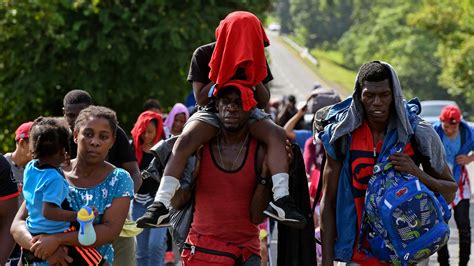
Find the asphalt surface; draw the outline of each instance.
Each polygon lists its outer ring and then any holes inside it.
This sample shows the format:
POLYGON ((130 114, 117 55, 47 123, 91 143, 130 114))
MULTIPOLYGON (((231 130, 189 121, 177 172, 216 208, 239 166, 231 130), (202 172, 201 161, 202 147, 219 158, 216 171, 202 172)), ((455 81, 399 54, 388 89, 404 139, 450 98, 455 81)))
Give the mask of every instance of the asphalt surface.
POLYGON ((297 102, 304 101, 316 82, 318 82, 327 87, 327 84, 319 77, 306 65, 301 57, 293 50, 288 49, 288 47, 280 37, 274 32, 267 32, 270 40, 270 46, 266 48, 270 55, 269 60, 270 66, 274 79, 270 84, 271 88, 271 99, 280 99, 284 96, 292 94, 296 96, 297 102))
MULTIPOLYGON (((270 66, 274 79, 270 84, 272 99, 281 99, 285 96, 292 94, 296 97, 296 101, 300 102, 304 101, 316 82, 318 82, 326 87, 328 86, 304 61, 299 55, 299 53, 290 48, 289 45, 285 44, 283 39, 278 36, 276 32, 266 32, 270 40, 270 46, 265 49, 269 52, 270 66)), ((276 226, 271 236, 270 245, 271 265, 277 265, 277 236, 278 234, 276 226)))

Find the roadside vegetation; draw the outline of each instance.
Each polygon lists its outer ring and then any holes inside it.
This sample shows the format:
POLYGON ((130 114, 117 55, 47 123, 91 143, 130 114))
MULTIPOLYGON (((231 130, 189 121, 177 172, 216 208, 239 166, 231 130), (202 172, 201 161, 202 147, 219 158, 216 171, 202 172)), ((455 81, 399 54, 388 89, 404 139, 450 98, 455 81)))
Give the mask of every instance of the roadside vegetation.
POLYGON ((340 84, 345 88, 352 87, 359 65, 371 60, 383 60, 393 65, 398 72, 406 97, 418 97, 422 100, 442 99, 455 100, 467 113, 474 114, 474 2, 467 0, 417 0, 413 1, 395 0, 341 0, 337 1, 317 0, 277 0, 275 12, 281 26, 281 34, 285 34, 301 45, 309 48, 311 54, 320 61, 318 72, 323 78, 340 84))
POLYGON ((165 108, 182 101, 192 90, 186 78, 192 53, 198 46, 215 40, 214 32, 221 19, 231 12, 237 10, 248 10, 264 19, 272 0, 193 1, 189 0, 172 1, 146 0, 141 1, 77 0, 20 1, 5 0, 0 3, 0 152, 11 151, 14 147, 14 131, 22 122, 33 119, 40 115, 62 115, 62 98, 69 90, 79 88, 90 92, 95 103, 113 108, 117 113, 122 127, 129 132, 146 99, 151 97, 159 99, 165 108))

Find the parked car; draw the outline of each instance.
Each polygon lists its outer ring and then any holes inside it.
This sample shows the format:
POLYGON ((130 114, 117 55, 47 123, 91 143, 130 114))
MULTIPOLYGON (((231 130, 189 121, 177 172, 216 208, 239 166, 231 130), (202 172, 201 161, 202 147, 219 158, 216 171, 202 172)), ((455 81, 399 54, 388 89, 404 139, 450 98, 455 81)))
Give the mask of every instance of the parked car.
POLYGON ((441 112, 441 111, 445 106, 452 105, 458 106, 456 102, 455 101, 445 100, 430 100, 426 101, 421 101, 421 110, 420 117, 429 122, 433 124, 439 121, 439 116, 441 112))
POLYGON ((281 30, 281 26, 279 24, 275 23, 271 23, 270 25, 269 23, 268 29, 271 31, 279 32, 281 30))

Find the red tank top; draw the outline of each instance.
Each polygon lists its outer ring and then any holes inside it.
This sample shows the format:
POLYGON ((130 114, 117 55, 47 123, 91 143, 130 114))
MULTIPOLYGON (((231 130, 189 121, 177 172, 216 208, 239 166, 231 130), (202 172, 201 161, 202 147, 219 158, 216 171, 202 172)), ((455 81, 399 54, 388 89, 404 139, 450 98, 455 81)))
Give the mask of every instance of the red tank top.
POLYGON ((210 149, 209 145, 204 145, 199 173, 196 181, 195 210, 190 234, 199 234, 214 237, 224 242, 245 248, 255 254, 259 254, 260 243, 259 242, 257 225, 251 224, 250 215, 250 203, 255 190, 256 184, 255 157, 257 149, 257 142, 251 138, 243 163, 236 171, 227 171, 219 167, 216 162, 215 157, 210 149))

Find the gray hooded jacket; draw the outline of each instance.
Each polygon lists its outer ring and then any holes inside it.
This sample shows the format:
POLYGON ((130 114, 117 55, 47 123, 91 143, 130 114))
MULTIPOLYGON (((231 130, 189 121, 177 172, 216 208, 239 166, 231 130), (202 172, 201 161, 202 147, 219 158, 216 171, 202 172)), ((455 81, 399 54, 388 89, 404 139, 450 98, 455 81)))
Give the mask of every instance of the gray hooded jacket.
MULTIPOLYGON (((423 155, 429 158, 431 165, 437 172, 441 173, 445 164, 445 158, 443 145, 439 137, 430 124, 420 118, 415 132, 413 130, 408 119, 408 116, 405 110, 405 101, 403 97, 400 83, 397 75, 392 66, 384 62, 380 62, 390 69, 392 76, 393 97, 396 114, 391 116, 387 132, 397 128, 398 138, 400 142, 409 142, 409 136, 415 133, 416 140, 418 144, 418 151, 423 155)), ((337 139, 352 132, 362 124, 364 117, 364 111, 363 106, 356 92, 361 89, 356 78, 355 87, 351 104, 346 117, 336 126, 331 136, 330 143, 334 144, 337 139)))
MULTIPOLYGON (((328 155, 336 159, 343 159, 342 169, 339 178, 338 188, 336 202, 336 225, 337 237, 334 248, 335 259, 339 261, 350 262, 353 255, 353 249, 358 230, 357 225, 357 215, 353 196, 351 192, 351 173, 348 152, 344 155, 345 159, 338 155, 337 148, 340 151, 349 148, 335 145, 337 140, 348 136, 363 123, 364 115, 364 108, 357 92, 361 90, 356 78, 356 82, 353 97, 333 106, 325 118, 331 120, 319 134, 328 155), (335 117, 335 121, 332 121, 328 116, 335 117)), ((445 164, 444 157, 444 150, 440 139, 432 127, 427 123, 416 116, 411 124, 408 115, 408 111, 405 107, 406 102, 403 98, 400 84, 395 71, 388 63, 380 62, 391 70, 392 78, 392 87, 395 112, 391 115, 388 126, 383 148, 388 149, 397 142, 403 142, 408 143, 410 136, 415 136, 417 144, 416 149, 423 155, 429 159, 431 165, 436 172, 441 172, 445 164), (412 123, 417 126, 412 128, 412 123)), ((416 105, 419 112, 419 104, 417 99, 406 106, 413 110, 410 106, 416 105)), ((341 151, 339 154, 345 154, 341 151)))

